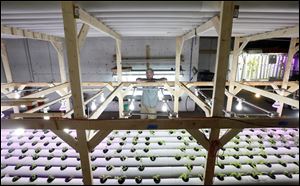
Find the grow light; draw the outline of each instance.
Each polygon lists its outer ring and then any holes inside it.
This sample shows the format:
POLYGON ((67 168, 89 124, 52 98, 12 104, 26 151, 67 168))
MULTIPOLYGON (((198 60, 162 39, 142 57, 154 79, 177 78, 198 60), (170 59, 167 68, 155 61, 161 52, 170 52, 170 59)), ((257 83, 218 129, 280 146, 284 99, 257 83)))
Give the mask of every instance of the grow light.
POLYGON ((256 93, 255 96, 256 98, 260 98, 262 96, 258 93, 256 93))
POLYGON ((91 108, 90 106, 92 112, 93 111, 97 108, 95 101, 96 100, 92 101, 91 108))
POLYGON ((238 103, 236 106, 236 109, 239 111, 241 111, 243 108, 242 102, 244 102, 240 99, 239 98, 238 103))
POLYGON ((105 101, 104 93, 102 93, 100 97, 100 101, 101 103, 105 101))
POLYGON ((280 102, 279 101, 275 101, 273 105, 272 103, 272 107, 275 108, 279 108, 280 106, 280 102))

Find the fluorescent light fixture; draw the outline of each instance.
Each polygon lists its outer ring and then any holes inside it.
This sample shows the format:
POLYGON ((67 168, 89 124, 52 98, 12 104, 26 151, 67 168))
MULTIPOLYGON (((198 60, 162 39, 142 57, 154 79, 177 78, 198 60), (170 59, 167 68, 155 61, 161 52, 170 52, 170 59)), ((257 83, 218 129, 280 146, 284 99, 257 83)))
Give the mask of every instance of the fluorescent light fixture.
POLYGON ((236 108, 239 112, 240 111, 243 109, 242 100, 238 100, 238 105, 237 103, 236 108))
POLYGON ((20 135, 24 134, 25 130, 26 129, 20 128, 19 128, 15 130, 14 134, 19 136, 20 135))
POLYGON ((21 108, 26 108, 26 105, 20 105, 21 108))

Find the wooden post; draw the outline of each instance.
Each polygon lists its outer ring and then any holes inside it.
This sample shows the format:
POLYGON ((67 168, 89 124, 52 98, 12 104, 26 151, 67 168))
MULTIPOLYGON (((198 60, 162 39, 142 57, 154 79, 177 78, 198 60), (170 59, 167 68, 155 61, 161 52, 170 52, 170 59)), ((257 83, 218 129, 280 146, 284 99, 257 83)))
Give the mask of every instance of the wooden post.
MULTIPOLYGON (((239 37, 235 37, 234 46, 232 62, 231 66, 229 82, 237 80, 236 79, 237 69, 238 65, 239 53, 238 54, 240 42, 239 39, 239 37)), ((230 112, 232 107, 233 96, 231 95, 230 94, 227 98, 227 104, 226 111, 230 112)), ((234 89, 234 87, 231 83, 229 86, 229 92, 232 92, 234 89)))
POLYGON ((179 109, 179 89, 180 91, 178 84, 179 84, 180 68, 181 56, 183 45, 184 42, 183 37, 176 37, 176 53, 175 70, 175 83, 174 106, 174 112, 177 113, 176 117, 178 117, 179 109))
MULTIPOLYGON (((122 62, 121 53, 121 40, 116 39, 116 55, 117 69, 117 73, 118 83, 120 84, 122 81, 122 67, 121 60, 122 62)), ((122 90, 121 90, 117 97, 118 97, 119 109, 119 118, 124 118, 124 113, 123 115, 124 109, 123 105, 124 105, 123 101, 123 97, 122 90)))
MULTIPOLYGON (((61 42, 55 42, 51 41, 51 43, 56 51, 57 53, 58 59, 59 69, 61 80, 62 84, 63 83, 67 82, 66 72, 65 68, 64 59, 63 43, 61 42)), ((66 110, 69 111, 70 109, 70 100, 68 99, 66 99, 66 110)), ((68 88, 66 88, 62 90, 64 90, 65 94, 68 94, 68 88)))
MULTIPOLYGON (((216 63, 214 82, 213 99, 212 109, 211 113, 213 118, 215 116, 220 117, 224 116, 223 112, 224 100, 225 95, 224 92, 225 91, 226 75, 227 71, 229 54, 231 37, 232 28, 232 24, 234 5, 233 1, 222 1, 221 7, 220 18, 220 31, 218 39, 218 45, 216 63)), ((209 185, 213 184, 213 180, 215 167, 215 163, 220 141, 219 142, 219 137, 220 129, 212 129, 210 133, 209 142, 209 148, 206 165, 205 167, 204 182, 205 185, 209 185)))
MULTIPOLYGON (((291 38, 289 49, 287 62, 286 65, 283 78, 281 89, 284 89, 281 91, 281 95, 284 96, 285 92, 285 88, 286 90, 288 87, 288 82, 290 74, 290 73, 292 66, 293 57, 296 51, 296 48, 297 38, 291 38)), ((281 116, 282 114, 284 103, 280 102, 280 106, 277 110, 278 115, 281 116)))
MULTIPOLYGON (((71 88, 73 100, 74 118, 81 119, 85 119, 85 113, 83 105, 83 101, 81 83, 80 62, 77 32, 77 26, 76 21, 74 18, 74 11, 73 2, 62 1, 62 10, 64 25, 65 39, 67 50, 68 64, 71 88)), ((77 130, 78 146, 81 148, 78 148, 80 156, 82 170, 83 180, 84 185, 93 185, 93 179, 90 160, 90 154, 88 150, 87 134, 85 130, 77 130)))

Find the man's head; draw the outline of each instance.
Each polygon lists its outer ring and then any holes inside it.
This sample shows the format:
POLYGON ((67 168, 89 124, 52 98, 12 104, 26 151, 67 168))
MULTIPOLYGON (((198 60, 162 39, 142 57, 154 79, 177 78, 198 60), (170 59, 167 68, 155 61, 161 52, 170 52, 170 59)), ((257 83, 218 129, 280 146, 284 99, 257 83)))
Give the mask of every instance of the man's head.
POLYGON ((153 69, 152 68, 148 68, 146 71, 146 78, 149 79, 153 79, 154 73, 153 69))

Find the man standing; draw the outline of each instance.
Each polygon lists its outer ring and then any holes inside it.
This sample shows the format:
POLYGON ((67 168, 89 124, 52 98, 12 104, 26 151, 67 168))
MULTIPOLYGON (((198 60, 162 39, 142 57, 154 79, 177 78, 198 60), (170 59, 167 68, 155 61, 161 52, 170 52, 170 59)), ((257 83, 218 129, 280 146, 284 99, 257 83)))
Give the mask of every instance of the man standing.
MULTIPOLYGON (((158 96, 158 90, 160 90, 156 87, 144 87, 143 90, 143 92, 141 100, 141 119, 156 119, 157 117, 156 113, 157 113, 156 109, 156 105, 157 105, 159 101, 158 96), (150 113, 148 114, 142 114, 144 113, 150 113)), ((148 68, 146 72, 146 78, 137 78, 137 81, 140 82, 149 82, 164 81, 168 80, 166 78, 162 78, 158 79, 153 78, 154 74, 154 73, 153 69, 149 68, 148 68)))

